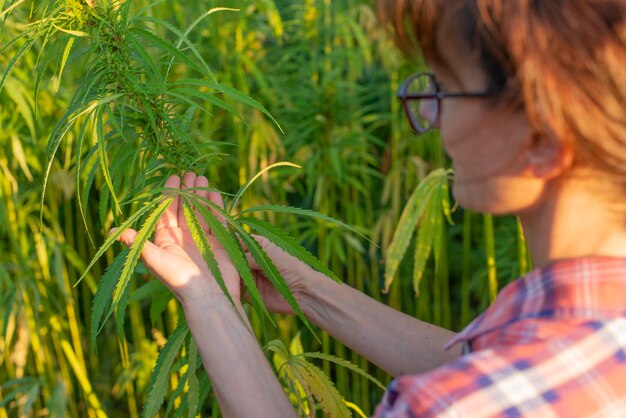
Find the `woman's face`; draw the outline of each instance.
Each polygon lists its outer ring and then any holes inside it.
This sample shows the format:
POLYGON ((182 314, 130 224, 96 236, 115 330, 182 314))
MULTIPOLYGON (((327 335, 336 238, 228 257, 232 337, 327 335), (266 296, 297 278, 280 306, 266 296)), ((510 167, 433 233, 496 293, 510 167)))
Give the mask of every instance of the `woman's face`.
MULTIPOLYGON (((468 209, 495 214, 519 213, 537 204, 541 198, 547 182, 546 175, 535 163, 542 163, 541 158, 552 158, 555 150, 541 148, 551 145, 535 139, 523 109, 496 108, 490 99, 478 98, 451 98, 442 100, 439 124, 443 144, 452 161, 456 175, 453 190, 454 195, 459 204, 468 209)), ((455 92, 484 92, 488 85, 488 76, 482 68, 477 54, 471 51, 466 40, 460 39, 451 18, 444 18, 437 40, 439 50, 449 69, 436 65, 431 66, 444 91, 455 92)))

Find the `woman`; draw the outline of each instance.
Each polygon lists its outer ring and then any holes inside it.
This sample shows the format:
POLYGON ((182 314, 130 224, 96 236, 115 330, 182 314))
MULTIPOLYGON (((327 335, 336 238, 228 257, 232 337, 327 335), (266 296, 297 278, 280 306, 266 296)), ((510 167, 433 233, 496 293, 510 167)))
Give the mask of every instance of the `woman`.
MULTIPOLYGON (((280 270, 310 320, 397 378, 391 384, 375 415, 381 417, 409 417, 626 416, 626 216, 623 209, 626 193, 626 2, 620 0, 391 0, 378 3, 382 19, 394 28, 400 46, 410 54, 418 45, 434 74, 412 76, 399 92, 412 125, 419 133, 437 126, 455 170, 454 196, 463 207, 487 213, 519 215, 537 269, 507 286, 490 308, 456 337, 451 332, 416 320, 381 304, 345 285, 337 284, 286 254, 262 238, 258 239, 280 270)), ((154 274, 174 291, 183 306, 225 417, 271 417, 294 416, 294 412, 255 338, 212 278, 192 242, 176 201, 160 220, 154 244, 147 244, 141 257, 154 274)), ((251 267, 259 272, 259 286, 267 306, 275 312, 291 312, 289 307, 262 275, 250 257, 251 267)), ((215 245, 219 263, 232 296, 239 304, 239 277, 227 257, 215 245)), ((190 173, 167 180, 166 187, 208 187, 207 179, 190 173)), ((129 246, 136 233, 128 229, 120 239, 129 246)), ((219 195, 207 192, 203 196, 220 203, 219 195)))

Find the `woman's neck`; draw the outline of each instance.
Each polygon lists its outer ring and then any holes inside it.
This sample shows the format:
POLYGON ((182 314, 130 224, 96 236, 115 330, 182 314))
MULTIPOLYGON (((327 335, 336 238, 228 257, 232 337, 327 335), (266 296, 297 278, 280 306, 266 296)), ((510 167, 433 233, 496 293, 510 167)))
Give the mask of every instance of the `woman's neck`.
POLYGON ((602 200, 602 196, 610 193, 601 193, 588 182, 567 179, 549 185, 540 204, 519 215, 535 266, 540 267, 557 260, 588 256, 597 256, 626 257, 626 216, 615 211, 615 205, 602 200))

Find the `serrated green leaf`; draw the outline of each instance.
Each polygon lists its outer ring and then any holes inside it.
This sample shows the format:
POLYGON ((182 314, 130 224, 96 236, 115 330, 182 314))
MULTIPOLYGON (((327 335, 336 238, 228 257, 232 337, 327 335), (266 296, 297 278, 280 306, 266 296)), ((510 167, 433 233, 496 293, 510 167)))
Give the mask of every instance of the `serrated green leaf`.
POLYGON ((264 350, 269 351, 280 354, 283 358, 287 358, 290 356, 288 351, 285 345, 281 340, 276 339, 269 342, 268 342, 264 348, 264 350))
MULTIPOLYGON (((107 215, 109 210, 110 191, 111 190, 107 187, 100 189, 100 201, 98 207, 98 212, 100 223, 104 225, 105 224, 107 215)), ((99 155, 96 159, 99 167, 101 164, 99 155)), ((116 211, 112 211, 114 217, 117 213, 116 211)))
POLYGON ((62 140, 65 135, 71 128, 76 120, 80 117, 91 112, 99 106, 114 101, 124 95, 120 93, 95 101, 85 108, 82 109, 84 102, 75 103, 71 105, 56 125, 47 144, 46 160, 40 202, 41 207, 40 214, 40 224, 43 220, 44 199, 48 181, 54 158, 62 140))
MULTIPOLYGON (((122 328, 125 309, 117 309, 121 301, 125 301, 125 294, 127 294, 127 288, 144 246, 149 237, 155 229, 157 223, 161 216, 174 199, 173 197, 166 197, 152 212, 148 217, 137 234, 132 244, 123 269, 120 276, 113 293, 111 307, 107 316, 111 314, 112 310, 116 309, 118 335, 123 339, 123 332, 122 328)), ((125 306, 119 306, 119 308, 125 308, 125 306)))
MULTIPOLYGON (((274 324, 273 320, 269 312, 263 304, 262 297, 259 292, 240 244, 234 236, 228 231, 211 211, 201 203, 206 201, 199 198, 196 194, 187 196, 191 196, 190 202, 196 210, 200 214, 224 249, 243 280, 249 295, 253 303, 259 314, 265 316, 274 324)), ((230 218, 230 222, 234 222, 224 211, 212 202, 210 202, 214 210, 218 210, 224 215, 226 219, 230 218)), ((236 226, 236 223, 231 224, 236 226)))
MULTIPOLYGON (((88 124, 86 122, 82 127, 77 138, 75 158, 75 177, 76 197, 80 214, 89 240, 95 249, 95 242, 91 234, 89 225, 88 224, 85 209, 82 201, 86 201, 81 193, 81 169, 83 165, 82 160, 83 148, 83 144, 88 124)), ((93 177, 88 174, 87 178, 85 181, 85 192, 88 194, 93 177)), ((95 166, 94 168, 94 177, 95 175, 95 166)))
POLYGON ((392 282, 409 245, 417 224, 423 215, 433 193, 436 188, 440 177, 446 173, 444 169, 438 169, 430 173, 418 186, 413 192, 404 208, 395 230, 394 237, 387 251, 387 257, 385 265, 385 286, 383 292, 388 292, 390 286, 392 282))
POLYGON ((289 346, 289 351, 291 355, 295 355, 302 354, 304 351, 302 344, 302 342, 300 336, 300 332, 298 331, 294 337, 292 339, 289 346))
POLYGON ((92 351, 96 353, 96 338, 100 328, 101 320, 105 310, 107 303, 111 298, 112 294, 121 272, 127 255, 130 249, 124 249, 118 254, 102 276, 92 303, 92 309, 90 329, 90 335, 92 351))
POLYGON ((269 240, 284 251, 304 262, 317 271, 322 273, 336 281, 341 283, 340 279, 318 259, 309 252, 294 238, 285 231, 267 222, 254 218, 246 217, 237 219, 243 224, 247 225, 269 240))
POLYGON ((181 321, 177 328, 176 328, 159 354, 155 367, 152 373, 148 387, 148 394, 146 403, 142 411, 142 418, 152 418, 157 415, 166 395, 171 367, 189 331, 188 325, 185 321, 181 321))
POLYGON ((199 382, 199 386, 201 389, 199 396, 199 409, 202 410, 204 404, 207 400, 210 392, 213 390, 212 385, 208 376, 204 368, 201 367, 199 373, 200 373, 199 382))
MULTIPOLYGON (((30 107, 34 105, 30 96, 31 93, 19 82, 13 78, 9 78, 6 82, 6 93, 11 99, 15 105, 15 109, 22 117, 27 126, 32 138, 36 138, 35 119, 30 107)), ((13 140, 13 149, 14 155, 18 160, 19 165, 32 182, 32 175, 23 155, 23 150, 21 142, 18 139, 17 135, 11 135, 13 140)))
POLYGON ((256 212, 268 212, 283 213, 304 216, 325 221, 339 226, 357 234, 365 239, 372 244, 372 241, 356 229, 336 219, 312 210, 288 206, 276 205, 259 205, 244 210, 238 213, 235 219, 246 214, 256 212))
MULTIPOLYGON (((202 74, 207 74, 206 70, 193 61, 183 53, 164 40, 149 31, 136 27, 130 29, 130 32, 137 35, 145 40, 152 46, 159 48, 160 50, 177 59, 182 63, 202 74)), ((209 77, 210 73, 208 73, 209 77)))
POLYGON ((442 201, 442 193, 443 191, 441 183, 435 192, 434 192, 431 206, 428 210, 432 225, 432 230, 430 234, 432 241, 434 259, 436 268, 440 265, 440 262, 442 247, 444 241, 443 232, 444 214, 441 203, 442 201))
POLYGON ((132 226, 139 218, 162 202, 166 197, 159 197, 154 201, 147 204, 143 207, 139 209, 116 229, 113 233, 109 235, 89 264, 81 276, 74 285, 74 287, 79 284, 97 261, 110 247, 118 239, 125 229, 132 226))
MULTIPOLYGON (((20 48, 13 56, 9 62, 8 62, 4 72, 0 81, 0 92, 4 86, 5 81, 12 69, 17 63, 21 58, 21 57, 27 53, 34 44, 34 40, 30 40, 23 44, 20 48)), ((21 36, 14 40, 14 41, 18 41, 16 40, 22 37, 21 36)), ((1 50, 4 51, 8 45, 4 48, 1 50)))
POLYGON ((288 303, 297 315, 304 323, 306 327, 310 330, 313 335, 317 337, 313 329, 301 310, 300 306, 291 292, 287 284, 272 261, 263 250, 256 240, 240 226, 235 226, 240 237, 245 244, 257 263, 265 273, 267 277, 274 287, 288 303))
POLYGON ((189 85, 211 89, 224 94, 239 102, 240 102, 260 111, 261 112, 271 119, 281 132, 283 131, 279 124, 266 108, 258 102, 240 91, 232 87, 224 85, 214 81, 195 79, 183 79, 172 84, 176 86, 181 85, 179 86, 189 85))
MULTIPOLYGON (((166 94, 171 98, 177 99, 184 103, 188 104, 193 110, 198 109, 202 112, 211 117, 214 115, 194 101, 189 97, 199 97, 201 94, 195 90, 191 89, 178 89, 176 91, 170 90, 166 94), (190 90, 186 92, 185 90, 190 90)), ((202 99, 203 100, 209 97, 211 98, 209 101, 213 100, 213 97, 208 94, 206 98, 203 94, 202 99)), ((236 113, 235 116, 239 116, 236 113)))
POLYGON ((55 93, 58 93, 59 85, 60 87, 64 69, 66 64, 73 45, 77 37, 70 37, 67 42, 62 56, 61 62, 59 63, 58 80, 55 89, 54 88, 55 93))
POLYGON ((183 195, 182 201, 184 214, 191 235, 197 247, 202 255, 214 278, 227 298, 233 306, 236 306, 231 294, 230 293, 225 282, 218 264, 204 231, 201 226, 194 210, 194 206, 187 197, 183 195))
POLYGON ((313 394, 313 396, 319 400, 319 404, 328 418, 346 418, 352 416, 344 403, 344 399, 339 393, 330 379, 323 371, 316 366, 306 361, 298 361, 298 366, 305 370, 307 374, 300 374, 304 381, 300 381, 301 384, 306 385, 313 394))
MULTIPOLYGON (((214 78, 212 73, 208 65, 202 56, 198 51, 196 47, 187 37, 188 31, 187 33, 183 33, 177 28, 168 22, 162 19, 156 18, 152 16, 146 16, 133 19, 139 21, 143 21, 153 23, 161 26, 169 30, 178 36, 178 40, 173 48, 179 51, 180 46, 185 42, 187 49, 191 51, 200 64, 204 67, 201 73, 207 77, 214 78)), ((167 78, 169 74, 174 61, 177 56, 171 53, 171 59, 165 71, 165 78, 167 78)))
MULTIPOLYGON (((307 380, 300 375, 305 370, 300 370, 299 364, 306 361, 302 359, 295 359, 295 356, 291 355, 289 351, 282 341, 278 340, 272 340, 265 346, 265 350, 273 353, 273 360, 274 366, 279 376, 286 381, 290 393, 294 395, 298 403, 298 415, 301 415, 302 408, 307 412, 307 416, 309 410, 315 408, 315 402, 312 396, 313 394, 306 384, 301 383, 307 380), (304 399, 308 401, 308 405, 304 404, 304 399)), ((299 339, 299 332, 294 339, 299 339)))
POLYGON ((170 300, 174 299, 174 295, 167 288, 166 290, 155 294, 152 298, 150 305, 150 320, 153 327, 157 322, 157 320, 161 314, 165 311, 170 300))
MULTIPOLYGON (((234 116, 245 122, 245 121, 242 115, 235 107, 224 101, 218 98, 212 93, 199 91, 196 89, 185 87, 177 87, 179 88, 169 90, 167 94, 172 97, 177 98, 186 102, 196 104, 196 103, 191 100, 185 98, 193 97, 202 101, 207 102, 217 107, 225 110, 234 116)), ((206 109, 200 108, 204 111, 206 109)))
POLYGON ((413 266, 413 285, 416 296, 419 296, 419 289, 425 267, 431 253, 433 253, 436 270, 440 264, 441 255, 444 239, 443 232, 444 217, 450 218, 450 212, 448 191, 447 176, 441 175, 429 200, 422 218, 418 225, 417 232, 417 237, 414 251, 413 266))
POLYGON ((3 396, 0 400, 0 408, 3 408, 16 398, 24 396, 27 392, 31 396, 37 395, 32 393, 34 388, 35 392, 39 390, 40 384, 37 379, 28 377, 24 378, 13 379, 5 382, 0 386, 2 388, 3 396), (12 386, 15 388, 11 390, 12 386))
POLYGON ((354 364, 349 361, 333 355, 324 353, 316 352, 306 352, 298 355, 307 358, 313 358, 321 360, 329 361, 345 368, 364 377, 376 385, 384 391, 386 388, 381 382, 371 375, 366 372, 358 366, 354 364))
POLYGON ((119 202, 112 183, 111 174, 109 170, 108 155, 107 155, 104 132, 104 121, 102 117, 102 108, 99 108, 96 112, 94 119, 94 125, 93 134, 98 146, 99 154, 99 159, 102 173, 114 204, 117 214, 121 214, 119 202))
POLYGON ((138 39, 133 36, 132 33, 127 33, 126 40, 130 46, 132 46, 134 50, 138 55, 141 59, 141 61, 146 65, 142 68, 148 73, 151 74, 151 78, 161 84, 165 82, 163 78, 150 55, 141 44, 138 39))
POLYGON ((419 288, 425 267, 432 250, 433 242, 433 237, 432 235, 435 230, 435 223, 432 211, 433 202, 436 206, 439 203, 434 198, 429 201, 424 215, 418 225, 417 236, 414 250, 413 267, 413 285, 416 296, 419 296, 419 288))
MULTIPOLYGON (((188 378, 189 376, 186 372, 179 380, 174 390, 169 393, 167 397, 167 402, 164 413, 164 416, 171 416, 172 409, 173 409, 176 403, 180 403, 181 408, 185 402, 186 404, 187 398, 183 394, 183 392, 187 386, 188 378)), ((185 360, 184 358, 180 358, 179 361, 175 362, 173 366, 171 371, 175 373, 179 373, 182 364, 185 360)))
POLYGON ((450 205, 450 200, 449 187, 446 179, 442 185, 442 192, 441 201, 443 212, 445 216, 447 221, 450 225, 454 225, 452 218, 452 209, 450 205))
POLYGON ((299 367, 298 362, 285 368, 285 376, 286 377, 290 392, 296 396, 298 403, 298 415, 302 416, 302 411, 310 418, 312 418, 316 415, 317 405, 316 399, 314 395, 314 388, 310 387, 307 370, 303 367, 299 367))
POLYGON ((264 348, 265 351, 269 351, 273 353, 273 363, 276 370, 281 374, 282 367, 286 364, 290 356, 289 352, 283 343, 279 340, 271 340, 264 348))
MULTIPOLYGON (((130 292, 131 287, 129 282, 122 291, 117 302, 111 306, 115 306, 116 322, 118 336, 121 340, 124 336, 123 327, 125 314, 128 303, 130 292)), ((135 273, 134 271, 129 275, 129 279, 135 273)), ((120 279, 124 277, 121 275, 120 279)))
POLYGON ((165 292, 169 292, 169 289, 161 282, 157 280, 151 280, 138 288, 134 290, 129 301, 131 303, 137 302, 141 300, 146 298, 150 298, 160 293, 165 292))

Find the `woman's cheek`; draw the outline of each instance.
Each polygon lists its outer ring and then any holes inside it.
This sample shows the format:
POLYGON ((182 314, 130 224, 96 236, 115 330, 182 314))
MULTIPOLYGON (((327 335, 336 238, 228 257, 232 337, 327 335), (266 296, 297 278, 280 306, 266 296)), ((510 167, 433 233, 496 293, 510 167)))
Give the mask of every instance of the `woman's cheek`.
POLYGON ((442 126, 442 135, 445 147, 453 162, 455 177, 453 191, 455 198, 460 205, 471 210, 497 214, 516 213, 537 204, 543 194, 544 182, 529 175, 527 159, 528 142, 531 137, 529 129, 524 118, 513 115, 503 115, 499 118, 489 118, 484 115, 470 115, 474 120, 455 121, 442 126))

